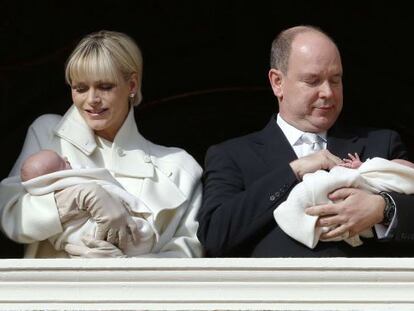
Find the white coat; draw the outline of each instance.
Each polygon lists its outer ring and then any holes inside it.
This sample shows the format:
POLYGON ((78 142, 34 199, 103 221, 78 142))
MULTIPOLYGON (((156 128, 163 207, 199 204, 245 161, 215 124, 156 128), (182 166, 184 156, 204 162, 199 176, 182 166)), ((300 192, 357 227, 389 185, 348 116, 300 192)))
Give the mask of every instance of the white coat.
MULTIPOLYGON (((201 246, 196 236, 198 225, 195 218, 201 203, 201 168, 193 158, 182 149, 159 146, 148 141, 139 133, 134 118, 133 109, 131 109, 124 123, 118 132, 113 142, 111 167, 106 167, 127 190, 139 198, 155 212, 156 221, 155 225, 160 235, 150 254, 144 257, 200 257, 202 253, 201 246)), ((2 181, 0 188, 0 212, 2 229, 13 241, 29 244, 25 257, 66 257, 63 252, 57 253, 46 239, 62 232, 62 228, 53 193, 35 196, 31 195, 24 190, 20 182, 20 168, 24 160, 30 155, 43 149, 51 149, 67 157, 72 164, 91 168, 97 167, 101 161, 94 152, 97 147, 94 134, 80 115, 73 105, 63 117, 51 114, 40 116, 29 128, 22 151, 8 178, 2 181)))

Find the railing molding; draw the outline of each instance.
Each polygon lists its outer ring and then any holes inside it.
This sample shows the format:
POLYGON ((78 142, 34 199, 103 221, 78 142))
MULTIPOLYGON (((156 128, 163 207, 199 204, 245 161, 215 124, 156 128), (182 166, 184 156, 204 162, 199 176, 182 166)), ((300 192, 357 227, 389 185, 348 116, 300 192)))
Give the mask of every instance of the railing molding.
POLYGON ((0 310, 180 310, 377 310, 414 310, 414 259, 408 258, 322 258, 312 259, 290 258, 256 259, 239 258, 217 259, 148 259, 131 258, 123 259, 9 259, 0 261, 0 310))

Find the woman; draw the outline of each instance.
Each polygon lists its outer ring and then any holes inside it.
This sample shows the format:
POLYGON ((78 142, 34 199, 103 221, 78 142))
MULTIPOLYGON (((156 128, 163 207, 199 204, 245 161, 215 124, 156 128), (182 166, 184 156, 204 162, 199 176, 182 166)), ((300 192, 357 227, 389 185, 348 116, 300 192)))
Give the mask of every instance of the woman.
MULTIPOLYGON (((107 168, 115 178, 127 191, 141 199, 153 211, 152 220, 158 233, 156 242, 151 251, 146 257, 201 257, 201 247, 196 237, 197 223, 194 219, 201 202, 201 169, 194 159, 183 150, 155 145, 141 136, 135 123, 133 106, 139 105, 141 98, 142 58, 139 49, 132 39, 120 32, 100 31, 86 36, 73 51, 66 64, 66 79, 72 90, 73 104, 63 117, 56 115, 42 115, 30 126, 22 151, 11 172, 10 177, 3 181, 0 188, 1 227, 12 240, 28 244, 25 257, 66 257, 70 256, 93 257, 122 257, 123 253, 117 246, 128 237, 139 244, 139 239, 136 235, 137 229, 123 206, 109 204, 95 209, 100 227, 94 238, 86 238, 83 246, 67 245, 66 252, 57 252, 47 240, 62 232, 62 227, 70 219, 76 219, 81 212, 76 207, 76 195, 62 197, 58 192, 36 196, 26 193, 21 186, 18 176, 23 160, 42 149, 51 149, 67 157, 72 165, 91 168, 102 167, 107 168)), ((90 198, 97 193, 89 193, 90 198)))

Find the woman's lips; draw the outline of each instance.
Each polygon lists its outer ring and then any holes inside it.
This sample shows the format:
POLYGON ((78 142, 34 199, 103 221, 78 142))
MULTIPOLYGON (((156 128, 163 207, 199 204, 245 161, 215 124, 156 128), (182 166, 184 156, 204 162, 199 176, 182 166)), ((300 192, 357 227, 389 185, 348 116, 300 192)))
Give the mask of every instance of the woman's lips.
POLYGON ((85 109, 85 112, 91 117, 100 117, 108 111, 108 108, 101 108, 99 109, 85 109))

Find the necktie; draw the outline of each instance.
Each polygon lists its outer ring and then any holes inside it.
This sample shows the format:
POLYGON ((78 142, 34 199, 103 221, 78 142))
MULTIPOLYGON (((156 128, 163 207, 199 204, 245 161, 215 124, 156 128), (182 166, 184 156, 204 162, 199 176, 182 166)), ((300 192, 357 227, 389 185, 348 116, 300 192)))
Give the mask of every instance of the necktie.
POLYGON ((305 155, 311 154, 323 149, 323 140, 319 135, 312 133, 304 133, 301 137, 302 140, 305 145, 305 155))

